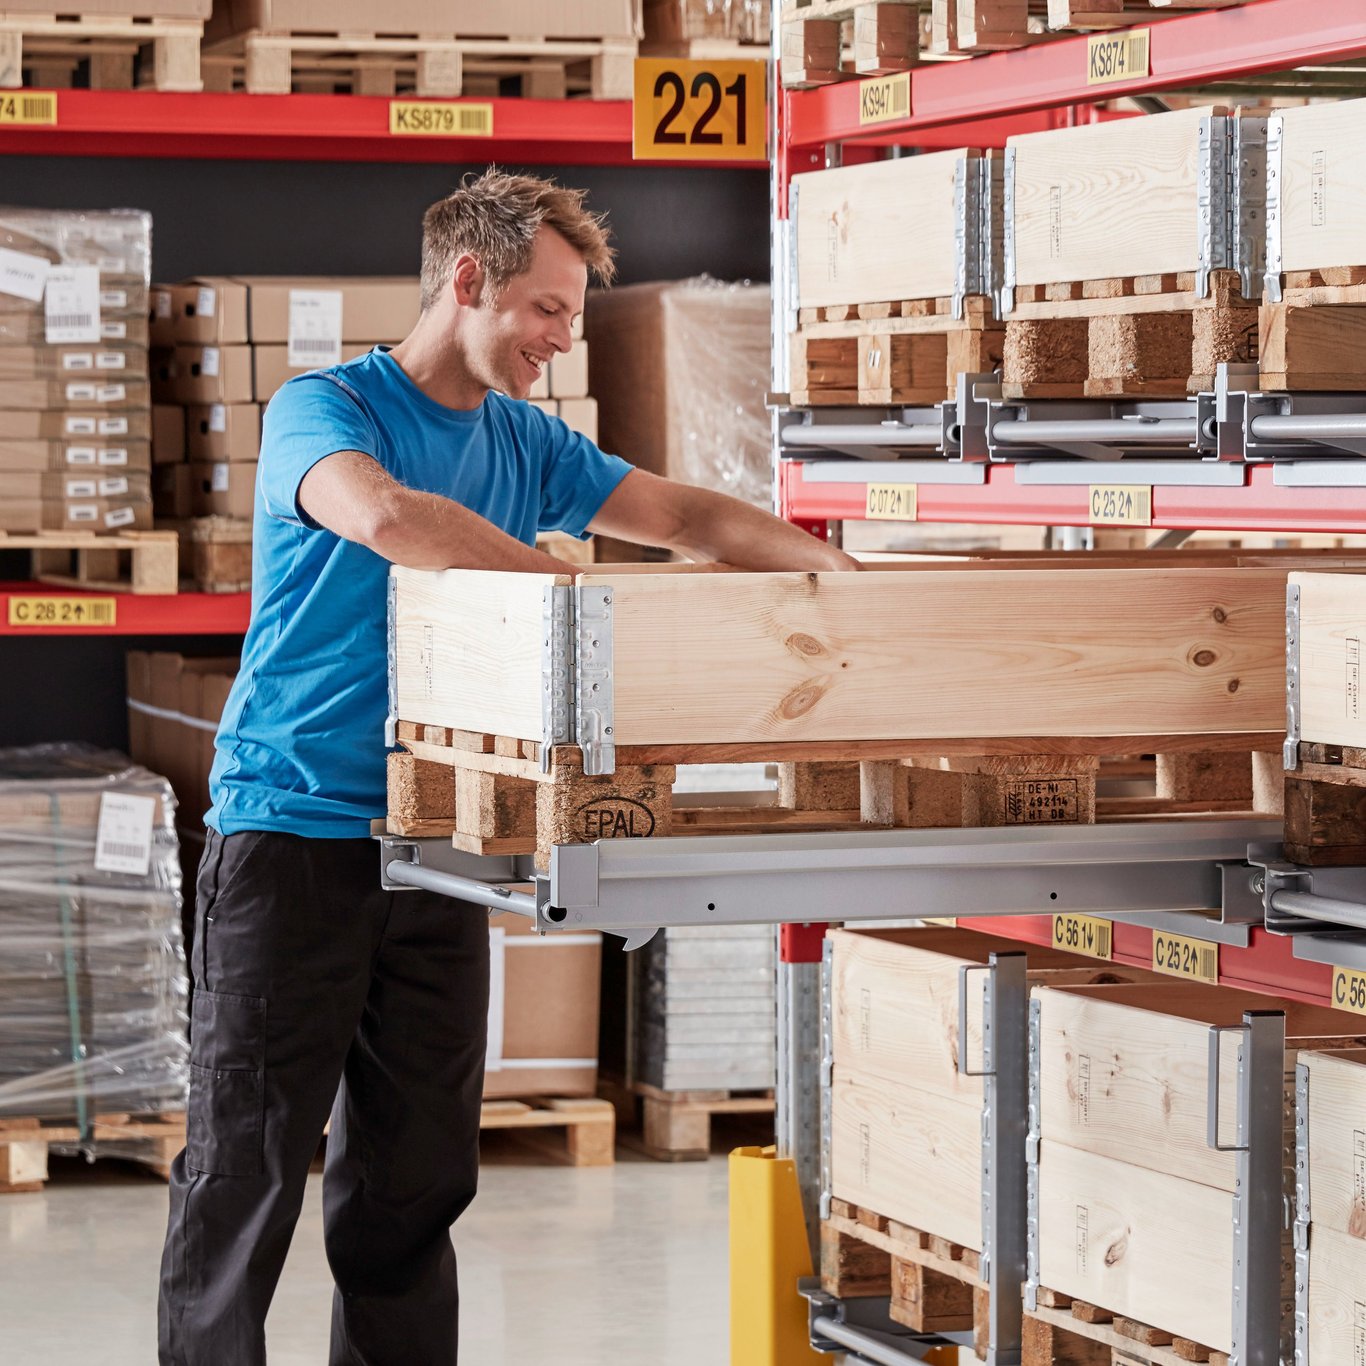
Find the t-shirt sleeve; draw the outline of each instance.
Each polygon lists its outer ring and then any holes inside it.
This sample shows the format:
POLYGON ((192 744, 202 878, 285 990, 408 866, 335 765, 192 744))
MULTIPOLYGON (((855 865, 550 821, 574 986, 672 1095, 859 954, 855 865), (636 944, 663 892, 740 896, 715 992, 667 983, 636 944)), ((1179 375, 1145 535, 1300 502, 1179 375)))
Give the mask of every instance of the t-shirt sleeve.
POLYGON ((377 433, 362 406, 345 385, 323 373, 305 375, 284 385, 271 400, 264 415, 258 476, 262 499, 269 515, 292 525, 315 529, 319 526, 303 509, 297 496, 304 477, 313 466, 330 454, 351 449, 378 458, 377 433))
POLYGON ((620 457, 605 453, 586 437, 574 431, 562 420, 530 407, 533 426, 542 432, 543 452, 540 512, 538 526, 540 531, 559 531, 583 539, 587 539, 589 525, 607 499, 633 467, 620 457))

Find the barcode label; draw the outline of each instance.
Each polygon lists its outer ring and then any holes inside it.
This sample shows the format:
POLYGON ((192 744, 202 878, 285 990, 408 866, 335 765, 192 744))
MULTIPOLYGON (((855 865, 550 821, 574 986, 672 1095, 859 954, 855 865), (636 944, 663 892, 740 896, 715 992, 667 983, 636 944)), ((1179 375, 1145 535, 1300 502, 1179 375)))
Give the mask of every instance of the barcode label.
POLYGON ((0 94, 0 125, 55 125, 57 121, 57 96, 54 92, 32 93, 7 92, 0 94))
POLYGON ((335 365, 341 362, 343 331, 342 318, 343 294, 336 290, 289 290, 287 361, 290 367, 305 369, 323 365, 335 365))
POLYGON ((215 463, 211 470, 211 491, 217 493, 227 492, 229 490, 231 466, 227 463, 215 463))
POLYGON ((1156 930, 1153 935, 1152 966, 1155 971, 1168 975, 1214 984, 1219 981, 1218 945, 1201 940, 1156 930))
POLYGON ((859 89, 859 120, 861 125, 881 123, 908 117, 910 113, 910 72, 902 72, 889 76, 872 78, 861 82, 859 89))
POLYGON ((129 428, 128 418, 123 417, 101 418, 98 423, 98 433, 103 436, 123 436, 128 434, 129 428))
POLYGON ((62 356, 63 369, 69 371, 87 371, 94 368, 95 360, 93 353, 67 353, 62 356))
POLYGON ((110 467, 127 466, 129 457, 127 449, 120 447, 104 448, 99 454, 98 463, 102 466, 110 467))
POLYGON ((201 353, 201 370, 203 375, 207 377, 218 377, 220 372, 220 353, 217 347, 204 347, 201 353))
POLYGON ((100 306, 102 310, 119 310, 126 309, 128 305, 128 299, 127 292, 123 290, 103 290, 100 295, 100 306))
POLYGON ((123 383, 99 386, 96 396, 98 401, 104 403, 114 403, 126 401, 127 393, 127 387, 123 383))
POLYGON ((44 294, 45 338, 48 344, 84 344, 98 342, 100 338, 99 313, 99 270, 93 266, 75 266, 54 267, 49 273, 44 294))
POLYGON ((120 321, 102 322, 100 326, 102 340, 127 340, 127 324, 120 321))
POLYGON ((85 504, 72 504, 67 507, 67 519, 73 523, 85 523, 99 521, 99 509, 95 505, 85 504))
POLYGON ((95 867, 97 871, 146 877, 150 866, 156 799, 127 793, 106 792, 102 795, 97 829, 95 867))
POLYGON ((296 351, 317 354, 329 354, 335 350, 335 346, 330 340, 321 338, 298 338, 294 345, 296 351))
POLYGON ((127 363, 127 356, 121 352, 101 352, 96 357, 96 367, 101 370, 108 371, 118 371, 126 369, 127 363))
POLYGON ((124 507, 108 512, 103 519, 106 528, 113 529, 134 523, 136 519, 136 514, 134 509, 130 507, 124 507))
POLYGON ((222 433, 226 432, 226 407, 221 404, 215 404, 210 407, 208 422, 208 428, 210 432, 222 433))
POLYGON ((72 402, 89 402, 94 401, 96 394, 96 386, 92 384, 71 383, 67 385, 65 390, 67 401, 72 402))
POLYGON ((198 316, 205 318, 214 318, 216 310, 216 290, 208 287, 201 287, 197 290, 196 309, 198 316))
POLYGON ((89 479, 68 479, 65 484, 65 497, 70 498, 92 498, 96 496, 96 481, 89 479))
POLYGON ((390 102, 389 132, 394 135, 468 136, 489 137, 493 135, 494 113, 493 104, 483 104, 395 100, 390 102))
POLYGON ((98 495, 104 497, 115 497, 127 495, 129 491, 129 482, 127 476, 110 476, 101 478, 98 482, 98 495))
POLYGON ((67 447, 66 456, 66 461, 68 465, 80 466, 95 465, 97 461, 97 452, 94 447, 78 446, 67 447))
POLYGON ((41 300, 51 268, 50 262, 45 258, 33 255, 0 248, 0 293, 12 295, 35 303, 41 300))
POLYGON ((71 415, 66 418, 65 425, 65 434, 72 436, 83 436, 96 434, 97 426, 96 420, 92 417, 84 417, 71 415))
POLYGON ((155 315, 158 320, 170 319, 172 315, 172 298, 170 292, 166 290, 156 290, 152 294, 155 315))
POLYGON ((1087 56, 1087 85, 1093 85, 1121 82, 1145 77, 1150 74, 1150 31, 1145 28, 1118 33, 1093 34, 1089 37, 1087 56))

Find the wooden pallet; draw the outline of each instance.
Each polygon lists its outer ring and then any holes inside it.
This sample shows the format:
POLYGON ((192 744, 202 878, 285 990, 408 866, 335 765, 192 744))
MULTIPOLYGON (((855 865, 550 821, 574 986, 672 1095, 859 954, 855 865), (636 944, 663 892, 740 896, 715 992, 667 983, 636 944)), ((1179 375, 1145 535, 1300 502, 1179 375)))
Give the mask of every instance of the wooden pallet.
POLYGON ((85 1135, 74 1120, 0 1116, 0 1194, 40 1192, 48 1178, 48 1156, 50 1148, 90 1145, 96 1158, 105 1156, 136 1160, 166 1180, 169 1176, 170 1163, 185 1144, 185 1118, 182 1111, 157 1114, 100 1113, 94 1116, 85 1135))
POLYGON ((842 80, 906 71, 919 63, 922 32, 921 10, 915 0, 892 0, 879 3, 859 3, 855 0, 811 0, 805 4, 786 3, 781 13, 781 85, 787 89, 809 88, 842 80))
POLYGON ((1187 1366, 1191 1362, 1219 1366, 1229 1366, 1229 1355, 1213 1349, 1050 1290, 1039 1289, 1037 1309, 1025 1312, 1022 1366, 1187 1366))
POLYGON ((1366 863, 1366 748, 1300 742, 1297 767, 1285 777, 1285 856, 1292 862, 1309 866, 1354 866, 1366 863))
POLYGON ((481 1108, 481 1131, 514 1130, 524 1135, 539 1134, 550 1128, 564 1130, 565 1148, 552 1150, 557 1155, 566 1155, 569 1163, 576 1166, 602 1167, 614 1165, 616 1111, 609 1102, 593 1099, 534 1099, 527 1101, 501 1100, 483 1101, 481 1108))
POLYGON ((711 1153, 711 1118, 717 1115, 773 1115, 775 1107, 773 1092, 741 1092, 718 1089, 703 1091, 665 1091, 637 1081, 631 1089, 642 1099, 642 1146, 647 1155, 663 1162, 706 1160, 711 1153))
POLYGON ((1260 388, 1272 391, 1303 390, 1366 391, 1366 360, 1362 359, 1362 340, 1366 335, 1366 267, 1345 267, 1330 270, 1289 272, 1284 276, 1282 301, 1262 304, 1259 317, 1260 388))
POLYGON ((934 404, 954 395, 959 373, 988 374, 1001 366, 1006 334, 1003 325, 993 317, 991 300, 974 295, 964 301, 964 318, 955 318, 948 298, 809 308, 799 312, 799 330, 791 337, 791 402, 798 406, 845 405, 934 404))
POLYGON ((1258 308, 1242 297, 1237 274, 1221 270, 1212 275, 1208 298, 1196 297, 1194 274, 1147 276, 1051 285, 1017 286, 1006 322, 1001 374, 1005 398, 1104 397, 1179 397, 1212 390, 1217 364, 1256 362, 1258 353, 1258 308))
POLYGON ((191 582, 196 591, 206 593, 228 593, 249 591, 251 586, 252 554, 252 523, 242 520, 215 516, 193 519, 179 524, 181 555, 181 577, 191 582))
POLYGON ((133 89, 136 63, 140 86, 166 92, 201 91, 200 56, 203 20, 71 15, 55 12, 48 14, 0 13, 0 88, 16 88, 24 85, 24 70, 30 71, 33 86, 68 88, 79 65, 86 64, 91 89, 133 89), (137 61, 150 49, 150 60, 137 61))
POLYGON ((175 594, 178 589, 178 549, 176 532, 144 531, 105 534, 90 532, 53 531, 26 535, 0 534, 0 550, 27 550, 32 552, 32 578, 47 584, 137 594, 175 594))
POLYGON ((409 92, 422 98, 501 93, 504 81, 517 80, 521 95, 547 99, 582 93, 598 99, 631 98, 637 42, 631 39, 462 38, 449 34, 399 36, 349 33, 298 34, 251 31, 207 45, 203 59, 205 88, 221 91, 243 89, 250 93, 288 93, 293 90, 328 91, 345 88, 356 94, 386 96, 409 92))

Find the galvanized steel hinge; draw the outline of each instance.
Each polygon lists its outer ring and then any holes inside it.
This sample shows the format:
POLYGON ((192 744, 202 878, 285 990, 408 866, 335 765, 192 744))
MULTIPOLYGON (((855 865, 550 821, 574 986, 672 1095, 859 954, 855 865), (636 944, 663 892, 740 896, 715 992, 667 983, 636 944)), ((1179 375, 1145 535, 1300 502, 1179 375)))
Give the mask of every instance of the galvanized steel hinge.
POLYGON ((1029 1004, 1028 1067, 1028 1126, 1026 1142, 1027 1236, 1025 1304, 1029 1310, 1037 1309, 1041 1272, 1040 1237, 1041 1071, 1041 1000, 1032 997, 1029 1004))
POLYGON ((788 316, 786 329, 789 334, 797 330, 800 304, 798 208, 800 187, 795 180, 788 183, 788 215, 786 221, 784 251, 786 266, 786 286, 785 305, 788 316))
POLYGON ((1242 297, 1252 299, 1260 296, 1266 271, 1266 211, 1268 187, 1268 118, 1245 116, 1229 119, 1233 143, 1231 220, 1232 266, 1240 273, 1242 297))
POLYGON ((1002 199, 1001 229, 1002 235, 1002 272, 997 285, 997 317, 1006 317, 1013 309, 1013 295, 1017 280, 1015 225, 1015 183, 1016 149, 1007 147, 1003 160, 1001 195, 1002 199))
POLYGON ((584 773, 590 775, 610 774, 615 771, 613 668, 613 588, 609 586, 578 586, 574 588, 575 690, 577 701, 574 718, 574 729, 583 755, 584 773))
POLYGON ((1267 119, 1265 180, 1266 188, 1265 219, 1266 223, 1265 298, 1271 302, 1280 302, 1282 298, 1283 242, 1283 165, 1284 121, 1282 116, 1276 115, 1267 119))
POLYGON ((542 742, 540 760, 542 772, 549 772, 552 748, 556 745, 572 743, 575 737, 575 714, 573 616, 573 588, 569 585, 549 585, 544 589, 543 610, 542 682, 542 742))
POLYGON ((1290 582, 1287 587, 1286 620, 1286 738, 1283 753, 1283 766, 1288 771, 1298 767, 1298 753, 1301 730, 1300 667, 1300 641, 1301 601, 1300 586, 1290 582))
POLYGON ((1211 116, 1201 120, 1199 138, 1197 219, 1198 251, 1197 297, 1209 296, 1211 271, 1229 267, 1232 258, 1231 237, 1232 176, 1229 119, 1224 116, 1211 116))
POLYGON ((833 943, 828 937, 822 942, 821 994, 820 1143, 820 1218, 824 1220, 830 1218, 833 1185, 833 943))
POLYGON ((952 303, 952 315, 960 320, 964 315, 964 302, 967 295, 981 292, 981 187, 976 158, 959 158, 955 168, 955 281, 952 303))
POLYGON ((386 619, 387 684, 388 710, 385 725, 385 748, 395 748, 398 716, 397 651, 397 580, 391 572, 387 580, 386 619))
POLYGON ((1294 1322, 1294 1366, 1309 1366, 1309 1295, 1311 1210, 1310 1201, 1309 1138, 1309 1095, 1310 1069, 1300 1063, 1296 1069, 1295 1170, 1295 1214, 1294 1225, 1295 1275, 1294 1322))

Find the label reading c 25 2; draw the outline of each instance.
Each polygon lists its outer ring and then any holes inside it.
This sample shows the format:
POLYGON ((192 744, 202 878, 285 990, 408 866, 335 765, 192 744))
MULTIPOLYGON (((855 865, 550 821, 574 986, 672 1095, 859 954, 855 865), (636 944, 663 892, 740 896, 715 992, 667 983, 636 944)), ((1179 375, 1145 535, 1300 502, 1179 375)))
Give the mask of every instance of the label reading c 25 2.
POLYGON ((1152 487, 1139 486, 1101 485, 1089 487, 1089 520, 1094 525, 1119 525, 1152 526, 1152 487))

